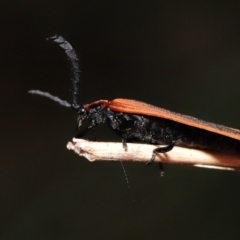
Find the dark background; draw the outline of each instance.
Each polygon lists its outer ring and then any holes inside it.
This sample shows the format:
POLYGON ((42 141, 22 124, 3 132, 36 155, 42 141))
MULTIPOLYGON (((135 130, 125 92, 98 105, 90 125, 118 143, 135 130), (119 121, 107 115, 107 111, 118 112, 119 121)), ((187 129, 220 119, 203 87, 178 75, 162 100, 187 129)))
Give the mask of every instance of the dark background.
MULTIPOLYGON (((64 53, 60 48, 44 39, 57 33, 65 37, 75 48, 81 61, 82 71, 81 94, 82 103, 88 103, 99 99, 128 98, 140 100, 175 111, 240 129, 239 94, 240 78, 240 1, 234 1, 111 1, 80 1, 26 1, 1 2, 0 17, 1 51, 0 64, 1 130, 0 173, 0 239, 192 239, 239 239, 240 231, 240 175, 236 173, 179 166, 165 166, 166 174, 165 178, 160 178, 156 164, 148 167, 139 163, 124 163, 131 187, 129 192, 120 163, 91 163, 66 149, 67 142, 71 140, 75 133, 76 123, 76 114, 70 109, 65 108, 47 99, 26 93, 31 89, 39 89, 53 94, 70 101, 70 66, 64 53)), ((121 141, 109 129, 99 128, 98 140, 121 141)))

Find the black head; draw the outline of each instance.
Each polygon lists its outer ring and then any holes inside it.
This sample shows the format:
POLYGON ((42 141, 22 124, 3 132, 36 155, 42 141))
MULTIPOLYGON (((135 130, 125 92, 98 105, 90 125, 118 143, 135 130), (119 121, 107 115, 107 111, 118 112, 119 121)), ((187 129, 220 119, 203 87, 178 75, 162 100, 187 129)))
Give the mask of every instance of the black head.
POLYGON ((90 118, 89 117, 89 112, 79 105, 79 93, 80 75, 80 71, 79 60, 77 56, 75 51, 69 42, 67 42, 62 36, 58 36, 56 35, 52 37, 51 36, 52 41, 57 43, 60 47, 64 49, 71 63, 72 79, 71 77, 72 87, 72 103, 71 105, 73 109, 77 112, 78 116, 78 128, 80 128, 85 120, 90 118))
POLYGON ((79 90, 80 76, 80 72, 79 61, 75 52, 75 51, 69 42, 66 41, 63 37, 59 36, 54 36, 50 38, 60 46, 60 47, 64 49, 71 63, 72 77, 71 79, 72 83, 72 103, 71 105, 73 109, 77 112, 78 116, 78 129, 82 126, 85 120, 88 120, 90 124, 88 128, 92 128, 98 124, 103 123, 105 122, 106 118, 105 107, 108 103, 108 101, 105 101, 101 100, 94 103, 86 106, 80 107, 79 102, 79 90))

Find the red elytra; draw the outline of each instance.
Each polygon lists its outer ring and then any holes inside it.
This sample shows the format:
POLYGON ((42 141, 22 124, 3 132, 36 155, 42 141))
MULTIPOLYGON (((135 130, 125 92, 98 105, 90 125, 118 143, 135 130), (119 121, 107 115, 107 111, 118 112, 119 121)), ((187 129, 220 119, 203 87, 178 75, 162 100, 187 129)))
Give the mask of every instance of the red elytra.
POLYGON ((177 113, 158 107, 139 101, 128 99, 124 99, 118 98, 111 101, 105 100, 99 100, 89 104, 84 105, 84 108, 87 112, 91 108, 99 105, 103 108, 108 108, 113 111, 132 114, 136 114, 167 119, 193 127, 206 130, 215 133, 235 139, 240 141, 240 130, 213 123, 198 119, 190 116, 177 113))

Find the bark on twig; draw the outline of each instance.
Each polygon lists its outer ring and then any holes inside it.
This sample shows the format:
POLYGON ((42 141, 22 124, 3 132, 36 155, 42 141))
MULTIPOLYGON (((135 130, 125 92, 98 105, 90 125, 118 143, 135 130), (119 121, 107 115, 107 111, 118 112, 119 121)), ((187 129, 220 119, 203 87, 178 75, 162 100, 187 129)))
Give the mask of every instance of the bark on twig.
MULTIPOLYGON (((153 149, 155 149, 157 145, 146 144, 138 143, 127 143, 128 149, 125 151, 121 143, 105 142, 93 142, 81 139, 73 139, 73 142, 69 142, 66 147, 70 150, 74 150, 77 154, 86 158, 90 161, 124 161, 143 162, 147 162, 151 158, 153 149)), ((195 149, 178 147, 176 146, 170 151, 164 154, 157 154, 154 162, 159 162, 171 164, 190 165, 190 166, 210 168, 227 170, 236 171, 240 171, 240 156, 225 154, 217 152, 199 150, 195 149)))

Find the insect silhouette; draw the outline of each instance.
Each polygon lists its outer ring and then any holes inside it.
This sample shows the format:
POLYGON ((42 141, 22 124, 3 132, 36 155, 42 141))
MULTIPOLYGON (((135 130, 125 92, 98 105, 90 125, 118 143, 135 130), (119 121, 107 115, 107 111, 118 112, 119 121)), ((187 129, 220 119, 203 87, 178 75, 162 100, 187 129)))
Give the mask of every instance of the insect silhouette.
POLYGON ((35 90, 29 92, 43 95, 52 99, 67 107, 71 106, 76 112, 78 116, 77 120, 79 132, 78 137, 83 137, 89 130, 93 130, 100 124, 106 124, 121 137, 123 148, 127 150, 127 142, 137 142, 148 143, 158 145, 165 145, 160 147, 156 147, 147 161, 147 165, 153 162, 157 154, 164 153, 172 150, 176 146, 181 146, 191 148, 207 149, 221 152, 235 152, 240 153, 240 130, 205 121, 189 116, 177 113, 161 108, 139 101, 127 99, 119 98, 112 100, 98 100, 91 103, 80 106, 79 101, 79 97, 80 69, 77 56, 70 43, 60 36, 55 36, 50 38, 64 49, 72 65, 72 105, 47 93, 35 90), (85 121, 89 123, 83 130, 82 126, 85 121))

